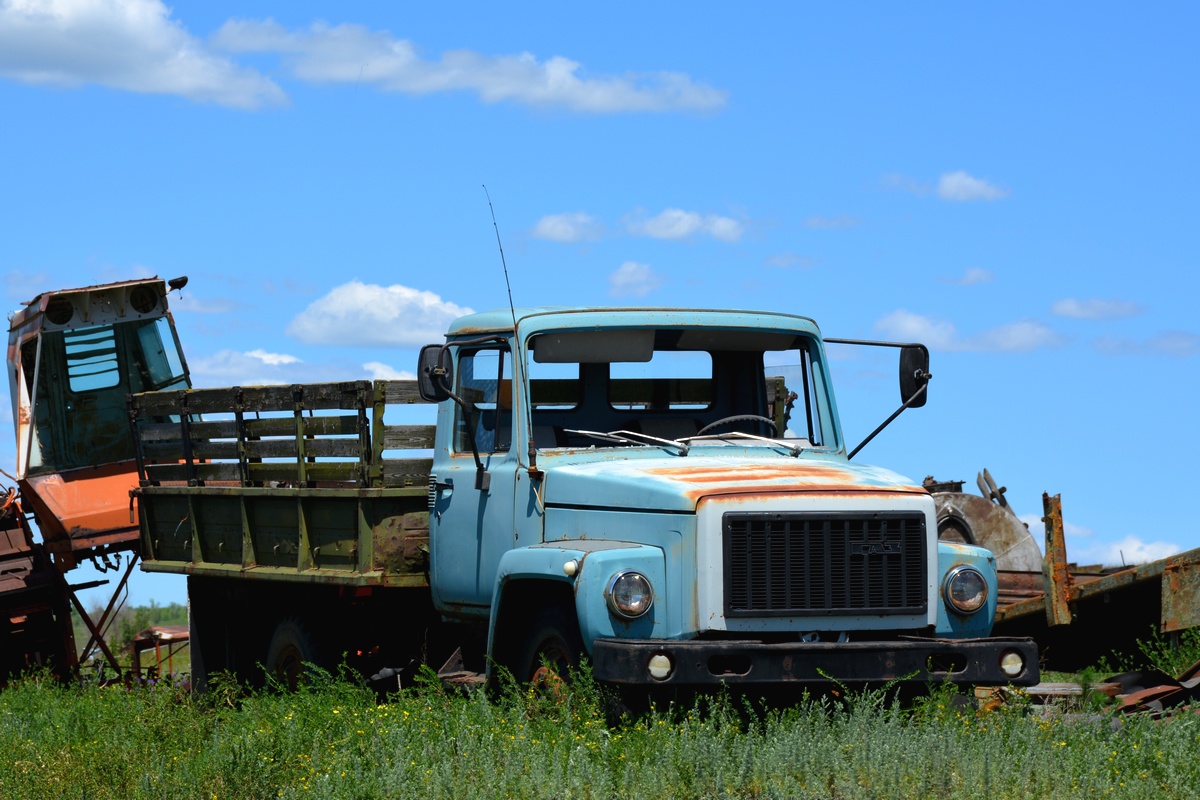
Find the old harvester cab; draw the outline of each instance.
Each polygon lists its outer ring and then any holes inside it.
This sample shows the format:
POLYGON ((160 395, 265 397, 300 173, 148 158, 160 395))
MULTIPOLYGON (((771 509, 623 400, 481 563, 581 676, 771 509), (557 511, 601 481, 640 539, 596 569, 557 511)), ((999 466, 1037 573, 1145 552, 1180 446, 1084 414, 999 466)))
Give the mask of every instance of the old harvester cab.
MULTIPOLYGON (((138 527, 128 494, 138 483, 135 448, 126 407, 126 396, 134 392, 189 387, 187 369, 167 303, 167 285, 160 279, 146 279, 40 294, 10 317, 8 364, 17 440, 16 475, 26 510, 33 513, 47 548, 63 571, 74 567, 80 557, 100 557, 136 546, 138 527)), ((181 288, 187 279, 174 279, 170 286, 181 288)))

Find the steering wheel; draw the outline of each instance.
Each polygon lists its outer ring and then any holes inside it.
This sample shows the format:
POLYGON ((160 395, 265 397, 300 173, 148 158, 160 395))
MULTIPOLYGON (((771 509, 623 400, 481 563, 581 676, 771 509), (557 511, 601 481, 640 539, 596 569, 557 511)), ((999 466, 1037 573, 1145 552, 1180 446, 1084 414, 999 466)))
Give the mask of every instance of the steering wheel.
POLYGON ((760 422, 765 423, 771 427, 773 433, 777 435, 778 429, 774 421, 769 418, 757 415, 745 414, 747 415, 736 415, 725 417, 708 424, 698 431, 697 436, 702 435, 711 430, 724 424, 746 421, 760 422))

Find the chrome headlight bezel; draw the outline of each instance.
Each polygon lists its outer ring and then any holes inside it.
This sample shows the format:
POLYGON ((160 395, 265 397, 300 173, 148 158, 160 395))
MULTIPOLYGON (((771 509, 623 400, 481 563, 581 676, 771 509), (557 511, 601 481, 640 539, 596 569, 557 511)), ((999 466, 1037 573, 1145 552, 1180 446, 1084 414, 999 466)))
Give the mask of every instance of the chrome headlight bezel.
POLYGON ((986 606, 990 591, 990 587, 983 573, 973 567, 966 565, 960 565, 950 570, 946 575, 943 582, 942 593, 947 605, 958 614, 974 614, 986 606), (977 582, 973 588, 969 582, 977 582))
POLYGON ((645 575, 634 570, 622 570, 614 575, 609 581, 604 593, 610 612, 619 617, 630 620, 637 619, 649 612, 654 602, 654 594, 651 582, 645 575), (640 584, 642 588, 640 600, 631 600, 640 584))

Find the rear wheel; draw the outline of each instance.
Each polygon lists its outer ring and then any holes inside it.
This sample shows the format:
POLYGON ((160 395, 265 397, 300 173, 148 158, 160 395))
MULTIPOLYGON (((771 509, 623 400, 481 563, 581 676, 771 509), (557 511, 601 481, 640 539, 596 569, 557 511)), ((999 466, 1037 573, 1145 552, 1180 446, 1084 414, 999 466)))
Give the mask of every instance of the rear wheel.
POLYGON ((319 654, 316 637, 308 626, 295 617, 288 617, 279 622, 274 631, 268 648, 265 666, 269 674, 294 691, 305 676, 309 665, 317 664, 319 654))

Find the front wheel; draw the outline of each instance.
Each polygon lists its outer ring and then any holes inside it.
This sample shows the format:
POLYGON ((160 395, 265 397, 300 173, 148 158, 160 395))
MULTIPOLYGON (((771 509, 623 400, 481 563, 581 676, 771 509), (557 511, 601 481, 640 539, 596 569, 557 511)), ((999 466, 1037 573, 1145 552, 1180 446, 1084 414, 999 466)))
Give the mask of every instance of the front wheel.
POLYGON ((512 656, 505 665, 519 683, 530 683, 539 678, 538 672, 546 665, 561 677, 566 678, 571 669, 579 665, 583 650, 583 644, 577 620, 574 615, 559 607, 543 608, 536 614, 527 628, 522 632, 515 632, 518 644, 512 651, 512 656))

